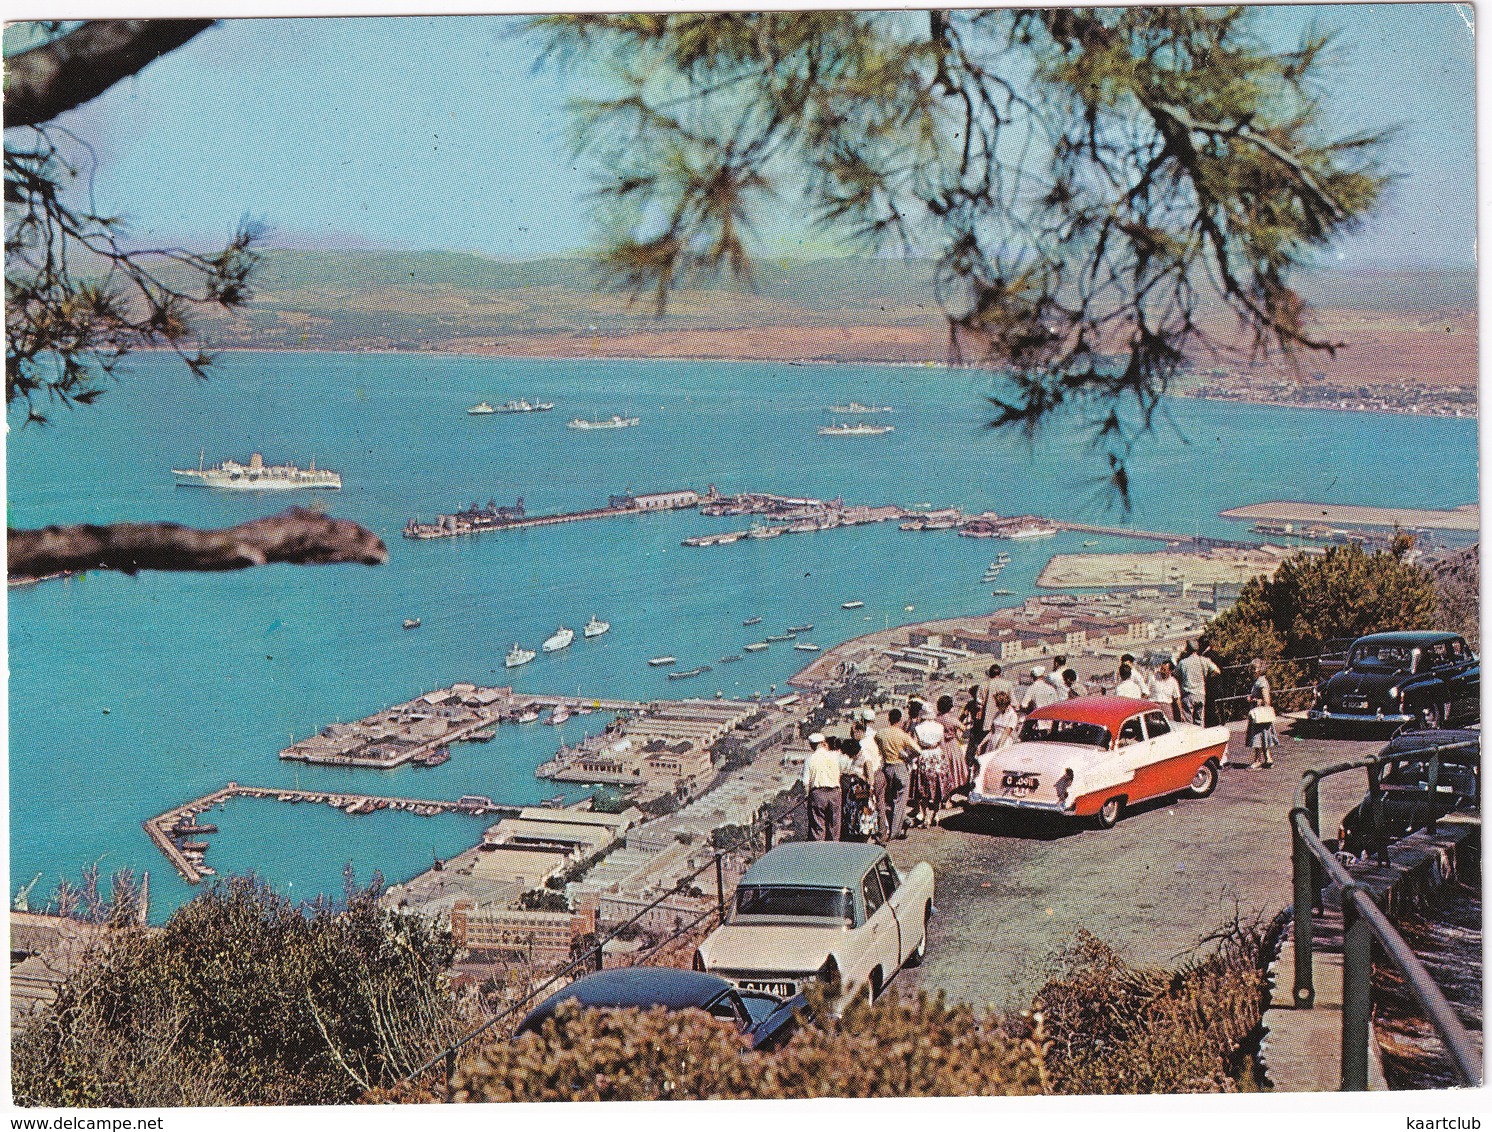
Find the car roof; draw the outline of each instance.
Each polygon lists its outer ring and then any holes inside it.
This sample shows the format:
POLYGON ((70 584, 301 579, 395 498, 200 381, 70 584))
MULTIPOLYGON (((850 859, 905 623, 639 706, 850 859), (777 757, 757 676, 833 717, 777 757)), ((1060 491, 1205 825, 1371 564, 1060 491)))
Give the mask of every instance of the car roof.
POLYGON ((886 852, 878 845, 848 842, 792 842, 774 848, 750 867, 741 879, 740 884, 761 885, 792 885, 812 887, 856 887, 866 873, 886 852))
POLYGON ((663 968, 644 968, 638 967, 598 972, 573 983, 552 995, 532 1011, 518 1028, 521 1032, 536 1028, 565 1002, 572 1001, 591 1007, 628 1007, 647 1008, 660 1006, 673 1010, 707 1006, 732 986, 723 979, 706 973, 663 968))
POLYGON ((1128 697, 1095 695, 1080 697, 1037 708, 1030 713, 1027 719, 1054 719, 1100 725, 1114 732, 1127 720, 1135 715, 1163 709, 1160 704, 1128 697))
POLYGON ((1371 634, 1357 639, 1353 647, 1366 644, 1394 644, 1412 647, 1459 639, 1459 634, 1446 631, 1394 631, 1371 634))
POLYGON ((1470 747, 1462 747, 1446 753, 1448 760, 1462 762, 1478 762, 1482 734, 1478 730, 1450 729, 1408 732, 1395 736, 1379 754, 1383 756, 1428 752, 1436 748, 1464 744, 1476 744, 1470 747))

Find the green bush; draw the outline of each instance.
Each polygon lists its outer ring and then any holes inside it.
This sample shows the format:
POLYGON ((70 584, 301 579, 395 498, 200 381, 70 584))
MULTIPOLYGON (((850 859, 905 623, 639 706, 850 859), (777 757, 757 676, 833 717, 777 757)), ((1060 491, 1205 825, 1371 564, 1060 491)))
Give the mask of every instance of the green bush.
POLYGON ((443 973, 455 957, 450 937, 419 918, 381 909, 377 885, 353 893, 342 909, 325 902, 300 909, 252 877, 226 879, 175 912, 159 933, 132 926, 111 933, 80 971, 63 983, 54 1006, 14 1036, 12 1085, 18 1104, 57 1107, 158 1107, 230 1104, 320 1104, 346 1102, 372 1087, 394 1082, 459 1035, 462 1025, 443 973))

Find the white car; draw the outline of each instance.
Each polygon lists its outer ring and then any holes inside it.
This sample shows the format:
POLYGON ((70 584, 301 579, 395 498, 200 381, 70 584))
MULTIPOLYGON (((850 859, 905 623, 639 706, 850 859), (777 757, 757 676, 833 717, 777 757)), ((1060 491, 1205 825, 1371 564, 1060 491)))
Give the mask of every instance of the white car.
POLYGON ((921 861, 903 876, 880 845, 838 842, 794 842, 777 847, 754 864, 740 880, 729 920, 709 935, 695 955, 694 968, 723 977, 741 989, 791 998, 813 983, 839 981, 846 994, 863 993, 873 1002, 900 967, 919 965, 926 951, 928 922, 934 910, 934 876, 930 865, 921 861))

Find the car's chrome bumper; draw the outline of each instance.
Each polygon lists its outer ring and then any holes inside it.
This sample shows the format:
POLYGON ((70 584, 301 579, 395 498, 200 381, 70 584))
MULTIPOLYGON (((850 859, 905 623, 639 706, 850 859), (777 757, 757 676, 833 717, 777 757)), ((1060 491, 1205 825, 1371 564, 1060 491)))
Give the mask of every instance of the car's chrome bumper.
POLYGON ((990 796, 972 790, 967 798, 967 804, 971 806, 988 805, 1041 811, 1071 816, 1073 810, 1053 802, 1045 802, 1003 795, 990 796))
POLYGON ((1307 719, 1314 721, 1359 723, 1407 723, 1414 722, 1416 717, 1404 713, 1386 714, 1382 713, 1352 712, 1324 709, 1312 709, 1307 712, 1307 719))

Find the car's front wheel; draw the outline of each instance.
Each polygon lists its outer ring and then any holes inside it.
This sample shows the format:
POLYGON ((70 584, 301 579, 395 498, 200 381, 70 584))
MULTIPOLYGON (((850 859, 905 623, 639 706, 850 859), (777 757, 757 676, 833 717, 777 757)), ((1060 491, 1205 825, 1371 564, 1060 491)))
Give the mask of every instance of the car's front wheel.
POLYGON ((1096 824, 1103 829, 1111 829, 1118 823, 1123 811, 1123 801, 1121 797, 1115 796, 1106 800, 1096 814, 1096 824))
POLYGON ((1219 766, 1216 760, 1209 757, 1198 769, 1187 789, 1188 796, 1195 798, 1205 798, 1211 795, 1217 787, 1219 779, 1219 766))

